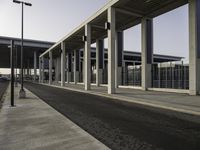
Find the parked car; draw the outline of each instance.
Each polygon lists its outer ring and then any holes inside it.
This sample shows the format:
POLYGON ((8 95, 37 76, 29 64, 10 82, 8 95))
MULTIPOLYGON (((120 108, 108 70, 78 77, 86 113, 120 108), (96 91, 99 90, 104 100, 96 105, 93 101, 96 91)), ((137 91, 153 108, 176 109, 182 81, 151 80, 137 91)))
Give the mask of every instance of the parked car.
POLYGON ((0 77, 0 82, 10 81, 9 80, 9 78, 7 77, 0 77))

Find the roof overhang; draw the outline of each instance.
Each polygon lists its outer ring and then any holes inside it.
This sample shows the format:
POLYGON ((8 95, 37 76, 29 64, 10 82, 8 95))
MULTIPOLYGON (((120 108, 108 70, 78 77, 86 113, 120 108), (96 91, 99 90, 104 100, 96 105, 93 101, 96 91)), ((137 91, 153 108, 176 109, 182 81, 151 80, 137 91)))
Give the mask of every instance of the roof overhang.
POLYGON ((144 17, 149 18, 153 18, 163 14, 181 6, 188 3, 188 0, 111 0, 102 8, 98 11, 92 16, 81 24, 71 32, 42 54, 41 53, 40 57, 44 56, 49 53, 49 51, 57 50, 59 51, 61 43, 61 42, 65 42, 66 46, 66 51, 69 51, 79 49, 84 47, 84 43, 82 40, 82 36, 86 35, 85 34, 85 25, 90 24, 92 28, 92 30, 91 35, 92 39, 91 43, 95 43, 96 39, 103 38, 107 37, 107 32, 105 29, 105 22, 107 22, 107 12, 108 8, 113 7, 115 8, 116 12, 116 31, 122 31, 141 23, 141 19, 144 17))
MULTIPOLYGON (((18 68, 20 67, 20 63, 21 45, 21 39, 17 38, 10 37, 6 37, 0 36, 0 68, 10 68, 10 48, 7 46, 11 46, 10 45, 12 39, 14 42, 15 47, 14 50, 15 59, 17 59, 18 59, 17 64, 15 64, 18 68), (17 55, 17 58, 16 57, 17 55)), ((38 56, 49 48, 54 44, 53 42, 41 41, 36 40, 24 39, 23 46, 24 44, 24 51, 23 49, 24 55, 24 66, 26 67, 27 64, 29 64, 29 67, 33 67, 33 59, 34 53, 36 50, 38 56), (28 61, 30 62, 27 62, 28 61)))

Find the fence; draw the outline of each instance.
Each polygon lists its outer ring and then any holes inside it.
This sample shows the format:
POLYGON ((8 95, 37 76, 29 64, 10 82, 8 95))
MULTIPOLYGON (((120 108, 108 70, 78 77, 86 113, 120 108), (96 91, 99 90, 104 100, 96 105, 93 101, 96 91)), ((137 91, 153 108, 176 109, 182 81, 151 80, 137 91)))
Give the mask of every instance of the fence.
POLYGON ((189 89, 189 67, 188 65, 183 63, 184 62, 167 62, 169 63, 165 63, 153 64, 152 67, 152 87, 155 88, 164 88, 181 89, 189 89))
MULTIPOLYGON (((182 89, 189 89, 189 68, 188 64, 184 64, 182 60, 181 62, 168 62, 162 63, 152 64, 151 72, 152 76, 152 83, 151 87, 156 88, 163 88, 182 89)), ((122 68, 121 76, 122 80, 122 85, 135 86, 141 86, 141 76, 142 66, 140 65, 126 65, 128 66, 122 68)), ((103 69, 102 76, 102 83, 107 85, 108 81, 108 73, 107 69, 103 69)), ((96 83, 96 73, 94 69, 91 73, 91 83, 96 83)), ((79 74, 79 82, 83 82, 83 74, 81 71, 79 74)), ((71 81, 74 81, 74 76, 72 71, 71 74, 71 81)))
POLYGON ((128 66, 123 68, 122 71, 122 85, 135 86, 141 86, 141 65, 136 65, 132 66, 128 66))

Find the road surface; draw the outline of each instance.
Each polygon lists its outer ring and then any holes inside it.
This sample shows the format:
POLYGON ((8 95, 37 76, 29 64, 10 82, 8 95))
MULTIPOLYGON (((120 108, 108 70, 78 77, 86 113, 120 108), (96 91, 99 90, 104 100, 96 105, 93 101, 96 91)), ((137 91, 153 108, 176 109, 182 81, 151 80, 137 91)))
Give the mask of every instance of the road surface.
POLYGON ((200 150, 200 117, 173 112, 139 105, 116 101, 111 99, 93 95, 71 91, 69 90, 55 88, 47 86, 30 83, 25 83, 25 87, 31 91, 51 106, 85 130, 93 136, 109 147, 114 150, 178 150, 200 150))

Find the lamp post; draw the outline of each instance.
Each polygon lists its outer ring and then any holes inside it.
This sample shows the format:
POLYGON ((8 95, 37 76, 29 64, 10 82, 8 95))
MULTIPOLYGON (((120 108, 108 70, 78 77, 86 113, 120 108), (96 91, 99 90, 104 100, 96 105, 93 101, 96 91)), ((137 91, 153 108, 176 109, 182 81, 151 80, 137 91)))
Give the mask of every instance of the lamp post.
POLYGON ((26 96, 25 89, 24 91, 23 84, 23 80, 24 82, 23 77, 23 7, 24 5, 28 6, 32 6, 32 4, 30 3, 25 2, 16 0, 13 0, 14 3, 21 4, 22 6, 22 18, 21 33, 21 72, 20 70, 21 78, 21 88, 19 94, 19 98, 25 98, 26 96))
POLYGON ((10 88, 11 86, 10 99, 11 97, 10 101, 11 107, 14 107, 14 42, 12 39, 9 46, 8 46, 10 49, 10 61, 11 75, 11 85, 10 88))

